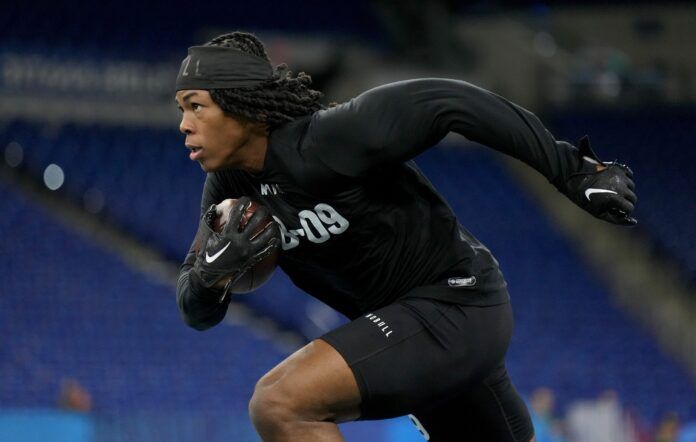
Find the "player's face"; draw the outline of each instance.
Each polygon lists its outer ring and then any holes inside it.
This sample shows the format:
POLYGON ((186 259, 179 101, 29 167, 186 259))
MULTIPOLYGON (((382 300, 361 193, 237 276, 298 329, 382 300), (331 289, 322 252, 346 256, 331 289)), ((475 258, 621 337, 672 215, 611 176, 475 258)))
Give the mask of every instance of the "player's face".
POLYGON ((182 115, 180 126, 180 131, 186 135, 185 144, 190 151, 189 158, 199 163, 204 171, 209 172, 227 168, 243 168, 247 161, 245 152, 249 150, 250 140, 257 134, 252 124, 246 123, 227 115, 212 99, 208 91, 204 90, 183 90, 176 93, 176 100, 182 115))

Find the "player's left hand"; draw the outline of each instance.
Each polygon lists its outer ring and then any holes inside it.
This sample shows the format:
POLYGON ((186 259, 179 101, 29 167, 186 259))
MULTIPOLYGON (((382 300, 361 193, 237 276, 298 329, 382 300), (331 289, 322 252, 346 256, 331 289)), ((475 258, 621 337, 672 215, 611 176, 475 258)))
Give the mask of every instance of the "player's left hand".
POLYGON ((566 182, 566 195, 579 206, 597 218, 616 224, 631 226, 637 224, 637 220, 631 216, 637 199, 633 179, 633 172, 628 166, 615 162, 601 162, 590 147, 589 140, 587 135, 580 140, 579 153, 581 164, 578 171, 570 175, 566 182))

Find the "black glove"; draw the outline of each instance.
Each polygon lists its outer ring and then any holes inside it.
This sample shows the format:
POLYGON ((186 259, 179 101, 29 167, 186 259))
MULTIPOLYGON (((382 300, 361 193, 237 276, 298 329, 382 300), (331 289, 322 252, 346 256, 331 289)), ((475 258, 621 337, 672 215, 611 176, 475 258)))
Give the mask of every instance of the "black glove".
POLYGON ((212 288, 223 279, 230 278, 226 284, 219 302, 225 299, 230 287, 250 268, 270 254, 280 246, 280 232, 276 221, 267 222, 269 212, 266 207, 260 205, 246 224, 242 226, 242 218, 252 201, 247 197, 241 197, 231 211, 229 219, 220 233, 215 232, 212 227, 217 214, 214 203, 203 216, 200 222, 201 243, 192 271, 205 288, 212 288), (261 224, 268 222, 265 226, 261 224))
POLYGON ((637 199, 634 190, 633 173, 628 166, 615 162, 601 162, 591 148, 588 137, 584 136, 579 143, 579 153, 580 165, 578 171, 570 175, 565 184, 565 194, 579 206, 597 218, 616 224, 627 225, 635 225, 638 221, 631 216, 637 199), (598 171, 597 165, 604 165, 605 169, 598 171))

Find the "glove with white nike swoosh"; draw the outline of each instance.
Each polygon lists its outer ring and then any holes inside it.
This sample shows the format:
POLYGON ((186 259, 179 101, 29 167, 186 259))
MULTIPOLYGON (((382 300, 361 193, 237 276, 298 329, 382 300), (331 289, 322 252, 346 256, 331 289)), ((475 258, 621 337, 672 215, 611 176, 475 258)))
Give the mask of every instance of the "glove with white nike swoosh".
POLYGON ((637 198, 634 192, 633 172, 628 166, 615 162, 601 162, 591 148, 588 137, 584 136, 579 143, 579 149, 580 165, 579 170, 571 174, 565 182, 565 194, 579 206, 597 218, 616 224, 632 226, 636 224, 637 220, 632 215, 637 198))
POLYGON ((252 201, 247 197, 241 197, 231 211, 229 219, 220 233, 214 231, 213 226, 214 221, 217 216, 216 205, 212 205, 202 218, 199 225, 200 245, 192 272, 205 288, 219 288, 224 283, 225 288, 220 300, 224 299, 229 288, 250 268, 277 249, 280 244, 280 236, 278 223, 265 221, 269 217, 268 209, 260 205, 245 225, 243 218, 252 201))

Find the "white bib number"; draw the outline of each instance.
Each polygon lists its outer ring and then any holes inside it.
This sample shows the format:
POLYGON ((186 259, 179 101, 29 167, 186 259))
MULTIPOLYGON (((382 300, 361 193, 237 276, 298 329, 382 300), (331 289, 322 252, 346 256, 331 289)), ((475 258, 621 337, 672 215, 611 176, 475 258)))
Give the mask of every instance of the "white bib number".
POLYGON ((273 216, 280 228, 282 239, 282 250, 288 250, 298 246, 300 242, 299 237, 304 236, 311 242, 319 244, 328 241, 332 234, 337 235, 346 231, 350 224, 348 220, 339 214, 334 208, 327 204, 321 203, 315 206, 314 210, 303 210, 297 214, 302 228, 298 229, 288 230, 282 221, 278 218, 273 216))

